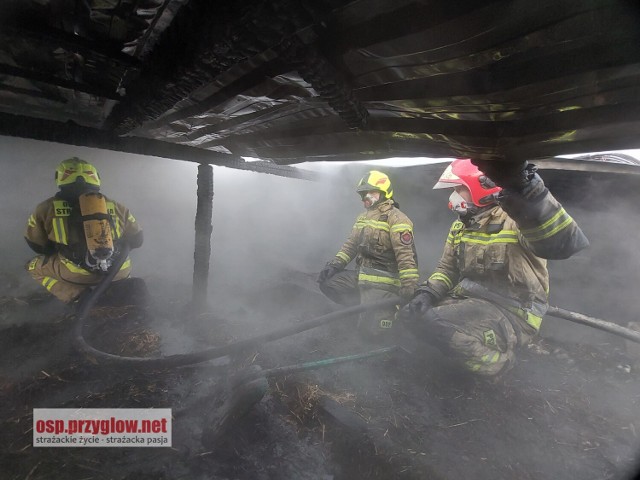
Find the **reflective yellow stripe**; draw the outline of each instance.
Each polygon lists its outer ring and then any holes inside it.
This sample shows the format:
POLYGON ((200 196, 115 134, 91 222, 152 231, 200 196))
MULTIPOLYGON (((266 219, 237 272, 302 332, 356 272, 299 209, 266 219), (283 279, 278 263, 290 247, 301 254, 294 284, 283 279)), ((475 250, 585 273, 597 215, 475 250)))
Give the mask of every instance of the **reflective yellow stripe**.
POLYGON ((448 243, 454 246, 459 244, 464 233, 465 233, 464 230, 460 230, 455 233, 455 235, 451 233, 448 235, 447 242, 448 243))
POLYGON ((494 233, 475 232, 469 231, 465 232, 463 236, 466 237, 475 237, 483 239, 490 239, 498 236, 517 237, 518 232, 514 230, 501 230, 501 231, 494 233))
POLYGON ((554 235, 568 226, 574 221, 569 215, 561 224, 557 226, 553 229, 548 232, 537 237, 526 237, 529 241, 533 242, 542 240, 550 237, 554 235))
POLYGON ((358 220, 353 228, 360 229, 367 227, 370 227, 374 229, 382 230, 387 232, 391 231, 390 230, 389 224, 385 222, 373 220, 363 220, 358 220))
POLYGON ((566 212, 562 207, 558 212, 548 220, 539 226, 534 228, 520 231, 522 234, 528 241, 533 242, 543 240, 554 235, 568 226, 574 221, 566 212))
POLYGON ((521 230, 521 233, 524 235, 537 232, 544 229, 548 227, 555 222, 562 216, 567 212, 561 207, 557 213, 552 216, 549 220, 538 226, 530 229, 521 230))
POLYGON ((391 232, 409 231, 412 232, 413 230, 412 226, 408 224, 397 224, 391 227, 391 232))
POLYGON ((542 317, 538 316, 527 310, 514 307, 507 307, 507 311, 508 310, 517 315, 537 331, 539 330, 542 322, 542 317))
POLYGON ((341 251, 337 253, 336 256, 337 257, 344 261, 346 264, 350 263, 351 259, 347 254, 341 251))
POLYGON ((479 369, 483 366, 482 365, 474 361, 468 360, 470 361, 465 362, 465 366, 470 370, 475 372, 476 371, 481 370, 479 369))
POLYGON ((404 269, 399 271, 399 276, 401 279, 404 278, 417 278, 419 277, 418 270, 416 269, 404 269))
POLYGON ((499 352, 496 352, 491 360, 491 363, 495 363, 498 362, 501 355, 499 352))
POLYGON ((60 236, 58 223, 58 219, 54 219, 52 220, 52 224, 54 235, 54 239, 57 243, 61 243, 60 240, 60 236))
POLYGON ((429 281, 430 280, 438 281, 437 280, 444 282, 450 290, 453 286, 452 280, 446 275, 442 273, 438 272, 435 272, 429 277, 429 281))
MULTIPOLYGON (((79 266, 67 259, 62 256, 60 259, 64 266, 70 271, 74 273, 85 275, 91 275, 92 273, 79 266)), ((129 256, 123 264, 119 270, 123 270, 131 267, 131 260, 129 256)))
POLYGON ((41 283, 48 291, 51 291, 51 289, 54 285, 58 283, 58 280, 51 277, 44 277, 41 283))
POLYGON ((476 371, 480 370, 484 366, 496 363, 500 360, 500 352, 496 352, 491 355, 483 355, 480 360, 469 360, 465 362, 465 366, 472 371, 476 371))
POLYGON ((36 226, 36 221, 34 216, 33 214, 29 216, 28 222, 28 226, 32 228, 36 226))
POLYGON ((88 271, 78 266, 69 260, 63 257, 60 258, 62 264, 70 271, 74 273, 85 275, 90 275, 92 274, 88 271))
POLYGON ((539 331, 542 321, 542 317, 537 316, 530 312, 527 312, 527 315, 526 322, 535 329, 539 331))
MULTIPOLYGON (((114 203, 110 201, 106 202, 107 211, 111 217, 115 228, 115 237, 120 239, 122 232, 122 228, 123 226, 116 212, 116 208, 114 203)), ((131 214, 128 215, 132 218, 134 223, 136 221, 131 214)))
POLYGON ((366 274, 361 272, 358 277, 359 282, 372 283, 384 284, 388 285, 392 285, 400 287, 401 283, 399 279, 396 278, 379 276, 366 274))
POLYGON ((52 221, 52 226, 53 226, 55 242, 61 244, 67 245, 68 243, 64 220, 63 218, 54 218, 52 221))
POLYGON ((504 230, 495 234, 489 234, 477 232, 466 232, 462 235, 461 240, 462 242, 486 245, 501 243, 518 243, 519 240, 517 232, 512 230, 504 230))
POLYGON ((136 223, 136 219, 135 218, 130 212, 127 218, 128 221, 132 223, 136 223))

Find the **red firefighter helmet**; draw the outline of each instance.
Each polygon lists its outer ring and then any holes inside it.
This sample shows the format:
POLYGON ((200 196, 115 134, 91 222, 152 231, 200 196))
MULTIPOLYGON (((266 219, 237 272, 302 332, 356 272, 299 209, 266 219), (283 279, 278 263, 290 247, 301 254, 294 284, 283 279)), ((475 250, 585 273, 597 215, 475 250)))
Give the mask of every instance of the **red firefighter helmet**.
POLYGON ((435 189, 450 188, 460 185, 465 185, 470 192, 473 204, 479 207, 483 207, 495 203, 495 199, 494 194, 502 190, 497 186, 473 164, 471 163, 470 159, 456 159, 447 167, 433 188, 435 189))

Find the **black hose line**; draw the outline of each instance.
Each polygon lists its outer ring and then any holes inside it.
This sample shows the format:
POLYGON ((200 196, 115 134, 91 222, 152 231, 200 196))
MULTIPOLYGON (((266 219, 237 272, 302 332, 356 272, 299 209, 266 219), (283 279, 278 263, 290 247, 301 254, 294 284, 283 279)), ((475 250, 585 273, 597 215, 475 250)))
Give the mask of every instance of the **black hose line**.
MULTIPOLYGON (((90 310, 102 294, 106 290, 126 259, 130 250, 126 244, 108 273, 101 282, 81 303, 78 309, 77 320, 74 329, 74 345, 79 352, 99 362, 135 365, 156 368, 176 367, 194 364, 236 353, 276 340, 318 327, 357 313, 396 305, 400 299, 392 298, 369 304, 363 304, 347 308, 261 335, 219 347, 214 347, 200 351, 186 354, 179 354, 163 357, 133 357, 121 356, 101 351, 93 347, 86 342, 83 335, 84 324, 90 310)), ((603 330, 618 335, 635 342, 640 343, 640 333, 613 323, 586 316, 581 314, 550 306, 547 314, 603 330)))
POLYGON ((74 345, 82 353, 98 361, 133 364, 148 367, 175 367, 199 363, 256 347, 264 343, 276 340, 302 332, 343 318, 347 316, 366 311, 390 306, 398 303, 398 298, 392 298, 369 304, 355 306, 331 313, 306 321, 291 325, 275 331, 219 347, 214 347, 200 351, 186 354, 179 354, 163 357, 131 357, 115 355, 98 350, 87 343, 83 336, 84 323, 92 306, 108 286, 126 257, 128 248, 121 258, 120 265, 116 262, 109 273, 86 300, 79 310, 74 332, 74 345))

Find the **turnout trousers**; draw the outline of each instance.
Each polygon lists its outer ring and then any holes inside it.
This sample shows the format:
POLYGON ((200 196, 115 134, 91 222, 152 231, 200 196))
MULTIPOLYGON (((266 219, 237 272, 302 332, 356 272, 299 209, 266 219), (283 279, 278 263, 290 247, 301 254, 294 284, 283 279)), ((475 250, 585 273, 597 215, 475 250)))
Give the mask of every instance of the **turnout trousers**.
MULTIPOLYGON (((389 298, 397 297, 399 290, 395 287, 376 288, 369 284, 360 284, 358 280, 358 272, 353 270, 343 270, 319 285, 321 291, 329 298, 340 305, 351 306, 373 303, 389 298)), ((388 308, 362 312, 358 322, 358 330, 366 337, 374 341, 387 341, 392 331, 397 308, 393 306, 388 308)))
POLYGON ((534 329, 523 322, 514 314, 485 300, 474 298, 447 298, 438 305, 429 310, 423 317, 412 322, 409 327, 420 338, 437 347, 446 355, 452 358, 464 368, 477 374, 491 376, 507 370, 512 366, 515 359, 514 351, 516 347, 528 344, 535 333, 534 329))
MULTIPOLYGON (((96 285, 103 279, 104 275, 90 272, 80 267, 61 255, 55 254, 49 256, 39 255, 33 258, 26 266, 28 273, 58 299, 66 303, 70 303, 79 297, 88 287, 96 285)), ((131 261, 127 259, 114 279, 116 281, 129 277, 131 270, 131 261)))

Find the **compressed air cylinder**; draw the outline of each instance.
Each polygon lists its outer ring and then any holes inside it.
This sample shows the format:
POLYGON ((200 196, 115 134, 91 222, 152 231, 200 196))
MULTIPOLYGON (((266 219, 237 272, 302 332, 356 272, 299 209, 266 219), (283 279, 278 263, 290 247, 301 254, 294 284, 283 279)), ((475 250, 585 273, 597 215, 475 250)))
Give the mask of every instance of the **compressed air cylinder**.
POLYGON ((95 192, 79 195, 79 201, 87 247, 88 251, 92 257, 98 260, 108 260, 112 255, 114 250, 110 219, 107 209, 105 197, 102 194, 95 192))

